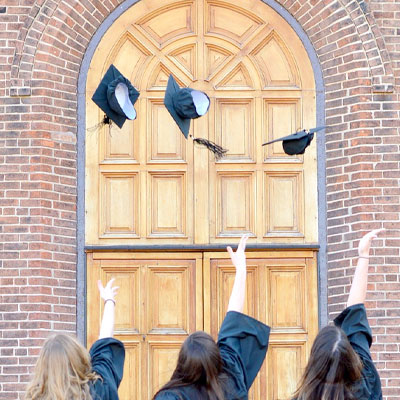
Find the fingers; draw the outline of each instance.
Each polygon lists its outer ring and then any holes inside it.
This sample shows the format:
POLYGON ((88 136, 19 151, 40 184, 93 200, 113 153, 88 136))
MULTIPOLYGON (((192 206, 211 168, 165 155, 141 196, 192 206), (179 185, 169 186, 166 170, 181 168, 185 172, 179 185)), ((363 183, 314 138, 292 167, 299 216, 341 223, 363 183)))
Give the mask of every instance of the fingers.
POLYGON ((246 246, 247 239, 249 238, 249 234, 248 233, 243 235, 242 236, 239 243, 238 248, 238 250, 244 251, 246 246))
POLYGON ((374 237, 372 238, 376 238, 378 234, 383 232, 387 230, 384 228, 379 228, 381 229, 376 229, 370 232, 370 234, 374 237))
POLYGON ((119 287, 117 286, 113 287, 112 290, 114 295, 117 294, 119 287))
POLYGON ((236 252, 234 252, 230 246, 227 246, 227 250, 232 260, 235 258, 237 253, 240 253, 245 251, 247 239, 249 238, 249 234, 243 234, 241 238, 238 245, 236 252))
POLYGON ((99 281, 98 279, 97 283, 100 294, 102 298, 112 296, 113 299, 115 295, 116 295, 119 288, 118 286, 112 287, 114 286, 112 286, 115 280, 115 278, 111 278, 104 287, 100 279, 99 281))
POLYGON ((381 233, 385 231, 387 229, 381 228, 380 229, 376 229, 364 235, 363 239, 366 240, 368 240, 368 242, 371 242, 372 240, 377 238, 379 233, 381 233))
POLYGON ((115 278, 113 278, 109 280, 106 285, 106 288, 109 289, 111 288, 113 283, 115 280, 115 278))

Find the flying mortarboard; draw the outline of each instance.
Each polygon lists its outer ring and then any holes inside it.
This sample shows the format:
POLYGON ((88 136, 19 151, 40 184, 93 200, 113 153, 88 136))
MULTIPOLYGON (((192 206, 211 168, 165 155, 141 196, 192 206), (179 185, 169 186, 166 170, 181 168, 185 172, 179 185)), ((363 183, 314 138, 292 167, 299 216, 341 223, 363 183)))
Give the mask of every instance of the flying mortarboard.
MULTIPOLYGON (((206 114, 210 105, 210 100, 206 93, 190 88, 180 88, 171 74, 170 74, 164 99, 164 104, 185 137, 188 138, 190 126, 190 121, 206 114)), ((200 138, 193 138, 194 142, 203 145, 215 154, 215 157, 218 159, 223 157, 227 151, 220 146, 206 139, 200 138)))
POLYGON ((128 79, 123 76, 114 65, 111 65, 104 76, 92 97, 92 100, 105 112, 106 116, 114 122, 121 129, 127 118, 128 119, 132 120, 136 118, 136 112, 134 108, 134 104, 139 96, 140 93, 135 89, 128 79))
POLYGON ((285 153, 291 155, 304 154, 306 147, 308 147, 313 139, 314 133, 325 128, 327 126, 321 126, 308 130, 305 129, 290 135, 273 140, 262 144, 263 145, 271 144, 275 142, 282 141, 282 145, 285 153))

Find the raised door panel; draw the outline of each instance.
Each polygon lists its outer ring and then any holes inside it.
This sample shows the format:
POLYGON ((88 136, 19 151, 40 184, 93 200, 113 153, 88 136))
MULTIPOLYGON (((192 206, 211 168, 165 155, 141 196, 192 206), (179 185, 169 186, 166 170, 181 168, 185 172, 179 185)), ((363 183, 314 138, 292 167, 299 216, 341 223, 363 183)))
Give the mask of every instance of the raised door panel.
MULTIPOLYGON (((263 113, 264 125, 267 129, 263 133, 263 143, 268 142, 288 135, 301 129, 301 106, 300 99, 265 99, 263 102, 263 113)), ((264 162, 280 162, 289 163, 301 161, 301 156, 289 156, 283 151, 282 140, 269 145, 264 146, 264 162)))
MULTIPOLYGON (((211 303, 214 305, 211 309, 210 319, 213 321, 212 326, 212 330, 213 336, 217 334, 217 329, 221 324, 225 316, 228 306, 229 300, 235 277, 235 268, 232 266, 230 261, 224 260, 212 260, 210 265, 211 275, 211 295, 212 293, 211 303)), ((260 281, 259 270, 256 265, 249 264, 247 270, 246 293, 244 308, 244 313, 258 319, 258 312, 259 306, 258 302, 259 294, 258 285, 260 281)))
POLYGON ((126 124, 116 133, 113 126, 105 125, 102 129, 100 147, 100 151, 102 162, 102 164, 117 162, 128 162, 133 163, 137 161, 137 138, 134 131, 138 128, 134 122, 133 126, 130 124, 126 124))
POLYGON ((108 237, 112 238, 137 237, 139 230, 139 175, 135 172, 102 172, 100 178, 100 229, 101 237, 108 237))
MULTIPOLYGON (((110 53, 108 60, 110 64, 113 63, 119 71, 120 70, 129 79, 134 86, 138 86, 146 65, 151 58, 151 52, 146 47, 128 28, 121 36, 117 42, 113 47, 110 53), (129 58, 129 63, 125 62, 129 58)), ((114 40, 118 37, 116 36, 114 40)))
POLYGON ((304 237, 304 204, 303 175, 302 171, 272 171, 264 173, 264 206, 265 224, 263 227, 265 237, 304 237))
POLYGON ((186 225, 188 208, 186 198, 187 188, 185 172, 170 171, 168 172, 150 172, 148 177, 149 189, 148 200, 149 198, 148 209, 148 236, 160 236, 164 235, 175 236, 187 236, 188 230, 186 225))
POLYGON ((216 90, 221 90, 230 91, 237 90, 235 91, 246 90, 254 90, 255 86, 253 79, 256 78, 251 68, 250 71, 243 62, 240 62, 236 65, 228 65, 228 66, 221 75, 220 79, 216 80, 215 87, 216 90))
POLYGON ((188 268, 184 266, 165 267, 151 266, 148 267, 148 289, 149 293, 155 293, 158 295, 149 299, 148 310, 148 325, 147 329, 149 333, 165 332, 185 334, 189 332, 189 320, 188 318, 190 306, 190 285, 188 268))
POLYGON ((227 37, 235 41, 238 45, 242 45, 264 22, 262 19, 258 18, 255 14, 239 8, 227 7, 226 4, 218 1, 206 1, 207 6, 205 16, 206 29, 205 33, 208 35, 213 35, 227 37))
POLYGON ((168 53, 168 57, 177 67, 185 72, 187 76, 188 76, 193 80, 195 80, 195 76, 197 76, 197 44, 190 44, 185 46, 184 46, 174 50, 168 53))
MULTIPOLYGON (((114 285, 118 287, 118 298, 123 300, 122 302, 118 302, 118 306, 115 310, 115 332, 118 334, 122 334, 127 333, 136 334, 140 332, 140 314, 138 313, 140 302, 140 290, 141 286, 140 281, 140 270, 139 266, 125 266, 121 265, 118 268, 115 264, 112 266, 102 266, 102 270, 104 275, 104 282, 108 282, 111 279, 115 279, 114 285)), ((103 306, 101 304, 100 315, 102 315, 103 310, 103 306)))
POLYGON ((161 336, 158 340, 150 340, 148 344, 148 363, 150 367, 149 370, 149 390, 148 397, 149 399, 170 379, 172 374, 175 369, 180 349, 185 337, 175 337, 172 341, 169 337, 164 340, 161 336))
POLYGON ((254 99, 231 99, 225 98, 216 100, 215 108, 216 128, 215 134, 217 141, 225 148, 229 148, 229 153, 220 161, 227 162, 234 160, 238 160, 242 162, 255 162, 255 156, 254 149, 255 143, 254 120, 254 99))
POLYGON ((141 399, 143 390, 142 382, 143 374, 145 371, 145 365, 143 361, 144 357, 144 344, 138 341, 128 341, 121 337, 116 336, 116 338, 124 342, 125 350, 124 378, 121 382, 118 392, 120 400, 141 399))
POLYGON ((237 236, 245 232, 254 233, 255 223, 255 197, 256 193, 255 174, 252 172, 235 172, 222 172, 217 175, 216 180, 216 203, 218 206, 215 211, 216 215, 216 231, 218 237, 231 236, 237 236))
POLYGON ((195 20, 196 11, 195 2, 189 0, 187 1, 179 1, 162 7, 158 7, 152 12, 139 19, 135 18, 137 26, 139 26, 149 38, 153 40, 157 47, 162 48, 170 39, 189 34, 194 34, 196 25, 195 20))
POLYGON ((306 331, 307 327, 307 322, 305 319, 305 272, 305 266, 296 267, 288 266, 272 267, 267 269, 267 277, 268 295, 267 302, 268 308, 267 313, 269 317, 269 323, 273 331, 288 331, 292 330, 299 331, 306 331), (296 305, 289 307, 287 305, 296 305))
POLYGON ((267 378, 268 400, 286 400, 292 398, 302 374, 306 360, 305 343, 297 343, 293 341, 292 343, 276 343, 270 344, 267 356, 267 363, 268 367, 267 378))
POLYGON ((297 68, 295 63, 286 44, 279 36, 276 31, 272 31, 267 37, 263 39, 251 53, 252 56, 256 61, 264 79, 264 87, 277 86, 296 87, 301 83, 297 73, 297 68), (270 62, 272 58, 275 62, 270 62))
POLYGON ((148 103, 149 110, 148 114, 149 118, 148 124, 149 128, 149 155, 148 159, 152 162, 184 162, 186 158, 186 142, 184 136, 180 133, 179 129, 169 114, 163 103, 163 99, 151 99, 148 103))

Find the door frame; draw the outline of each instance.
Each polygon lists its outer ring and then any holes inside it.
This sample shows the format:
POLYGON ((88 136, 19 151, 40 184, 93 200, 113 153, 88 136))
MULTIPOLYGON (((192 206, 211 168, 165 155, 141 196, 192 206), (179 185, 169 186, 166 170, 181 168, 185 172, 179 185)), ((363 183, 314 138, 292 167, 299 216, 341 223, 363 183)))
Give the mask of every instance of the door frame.
MULTIPOLYGON (((90 246, 85 247, 85 160, 86 112, 86 83, 90 64, 97 46, 108 29, 124 12, 140 0, 126 0, 109 14, 95 32, 87 48, 81 64, 78 80, 77 117, 78 124, 77 139, 77 270, 76 278, 77 282, 77 337, 86 344, 86 293, 87 289, 86 274, 86 256, 85 252, 90 246)), ((318 246, 318 292, 319 314, 319 326, 324 326, 328 323, 327 300, 327 274, 326 251, 327 242, 326 235, 326 178, 325 167, 326 163, 325 148, 325 139, 323 135, 317 135, 317 171, 318 193, 318 246)), ((263 2, 277 12, 292 28, 301 40, 308 55, 314 72, 316 92, 316 117, 317 125, 324 125, 325 119, 325 91, 321 66, 319 62, 318 57, 310 40, 300 24, 295 19, 292 15, 277 2, 273 0, 253 0, 263 2)), ((144 246, 132 246, 139 250, 144 246)), ((268 249, 269 245, 262 245, 263 248, 268 249)), ((114 249, 120 249, 121 246, 113 246, 114 249)), ((310 249, 310 244, 304 246, 310 249)), ((190 246, 180 246, 181 249, 190 246)), ((280 244, 279 248, 286 248, 280 244)), ((103 246, 97 246, 98 250, 103 246)))

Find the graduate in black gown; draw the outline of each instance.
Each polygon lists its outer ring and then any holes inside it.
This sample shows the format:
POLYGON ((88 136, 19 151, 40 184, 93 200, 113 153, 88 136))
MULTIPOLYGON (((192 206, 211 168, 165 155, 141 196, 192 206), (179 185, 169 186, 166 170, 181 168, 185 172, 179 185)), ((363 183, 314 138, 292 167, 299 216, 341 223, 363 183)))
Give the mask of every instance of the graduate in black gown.
POLYGON ((33 379, 28 386, 25 397, 26 400, 118 400, 118 388, 122 379, 125 354, 123 343, 113 338, 115 297, 118 288, 113 286, 113 279, 111 279, 104 288, 99 280, 98 285, 101 297, 104 301, 104 309, 99 338, 90 349, 90 353, 79 343, 77 339, 64 333, 56 334, 48 338, 44 344, 35 367, 33 379))
POLYGON ((248 391, 264 361, 268 345, 270 328, 264 324, 242 313, 244 304, 246 281, 246 269, 245 246, 248 235, 244 235, 241 239, 236 253, 229 246, 227 249, 236 269, 236 273, 226 315, 220 330, 217 343, 210 335, 201 331, 191 334, 182 345, 178 358, 177 365, 169 382, 162 387, 154 396, 153 400, 241 400, 248 399, 248 391))
POLYGON ((366 234, 360 241, 358 248, 359 255, 352 284, 347 303, 347 307, 334 321, 334 325, 330 325, 322 329, 317 336, 313 344, 309 360, 299 386, 293 398, 299 400, 328 400, 332 399, 339 400, 382 400, 382 395, 380 378, 371 357, 370 348, 372 341, 372 335, 368 320, 364 303, 366 295, 368 277, 369 255, 371 243, 383 229, 378 229, 366 234))

